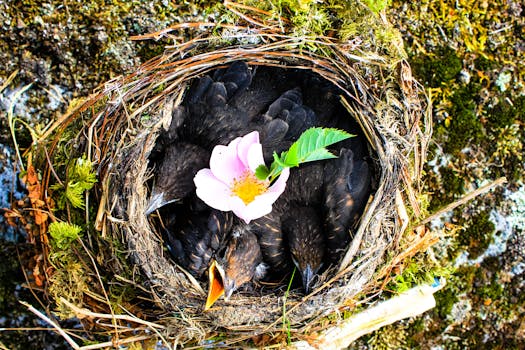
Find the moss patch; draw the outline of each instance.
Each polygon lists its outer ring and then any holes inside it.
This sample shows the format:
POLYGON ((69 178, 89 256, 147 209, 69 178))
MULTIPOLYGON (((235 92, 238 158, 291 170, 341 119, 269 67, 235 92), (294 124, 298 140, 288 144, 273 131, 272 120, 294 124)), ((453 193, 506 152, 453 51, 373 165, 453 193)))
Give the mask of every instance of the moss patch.
POLYGON ((462 68, 462 60, 456 55, 456 51, 446 46, 434 50, 433 55, 415 57, 412 61, 412 65, 414 70, 414 74, 427 86, 437 88, 454 80, 458 75, 462 68))
POLYGON ((490 219, 490 214, 487 210, 470 217, 467 224, 464 232, 458 235, 457 239, 460 249, 464 250, 466 249, 469 253, 469 258, 474 259, 484 252, 493 240, 495 226, 490 219))

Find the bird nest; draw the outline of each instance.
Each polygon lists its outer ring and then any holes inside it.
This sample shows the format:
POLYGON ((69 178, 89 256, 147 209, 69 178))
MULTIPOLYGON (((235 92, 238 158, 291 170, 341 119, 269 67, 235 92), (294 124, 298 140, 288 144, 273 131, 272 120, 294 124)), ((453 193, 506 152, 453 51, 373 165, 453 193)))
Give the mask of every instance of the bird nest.
MULTIPOLYGON (((70 155, 84 156, 96 165, 97 181, 86 205, 94 220, 94 229, 83 241, 83 261, 87 261, 88 286, 81 297, 62 291, 52 277, 48 288, 63 308, 71 310, 86 321, 103 318, 103 314, 112 315, 116 322, 132 322, 136 330, 150 328, 169 343, 188 343, 205 339, 238 341, 264 335, 267 343, 282 342, 283 323, 298 338, 330 326, 346 311, 373 300, 393 276, 393 272, 405 259, 430 245, 425 233, 415 234, 406 227, 420 218, 419 198, 421 170, 431 130, 418 97, 419 89, 406 62, 400 56, 394 60, 378 52, 370 53, 370 43, 342 42, 326 37, 311 39, 288 36, 277 30, 253 27, 226 28, 233 35, 226 41, 220 40, 202 25, 185 24, 152 35, 158 37, 188 29, 195 37, 166 49, 165 53, 145 63, 129 76, 112 80, 86 102, 54 125, 48 132, 57 131, 49 153, 52 158, 60 140, 72 126, 81 131, 70 141, 70 155), (161 134, 168 130, 175 110, 182 102, 191 84, 200 78, 218 69, 227 67, 234 61, 245 61, 251 69, 260 68, 308 73, 336 87, 340 93, 339 100, 348 117, 356 121, 367 141, 375 172, 376 184, 346 252, 337 266, 324 272, 313 290, 306 297, 298 287, 287 290, 287 285, 236 292, 228 302, 219 302, 215 307, 203 313, 207 285, 196 279, 178 266, 170 257, 156 223, 144 213, 148 204, 152 174, 150 158, 161 134), (117 310, 125 310, 137 316, 116 317, 117 310), (112 292, 120 295, 119 303, 112 301, 112 292), (312 44, 317 50, 308 50, 312 44)), ((120 333, 115 324, 104 326, 120 333)), ((46 175, 53 172, 53 166, 48 166, 46 175)))

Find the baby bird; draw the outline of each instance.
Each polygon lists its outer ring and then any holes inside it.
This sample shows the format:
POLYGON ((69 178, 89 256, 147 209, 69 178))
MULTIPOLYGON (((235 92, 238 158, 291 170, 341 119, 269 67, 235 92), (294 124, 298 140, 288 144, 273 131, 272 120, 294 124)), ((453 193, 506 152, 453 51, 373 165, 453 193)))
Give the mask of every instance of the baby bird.
POLYGON ((176 262, 197 278, 200 279, 208 267, 212 258, 224 243, 225 238, 231 229, 233 222, 232 214, 215 210, 193 213, 193 214, 185 225, 184 225, 176 235, 169 234, 168 239, 169 245, 176 262))
POLYGON ((161 160, 157 170, 149 201, 144 214, 148 215, 157 209, 167 204, 180 201, 195 189, 193 178, 198 171, 208 165, 210 156, 209 152, 198 146, 188 143, 172 143, 165 149, 163 159, 161 160))
POLYGON ((311 127, 317 125, 317 118, 312 109, 305 105, 303 105, 302 94, 300 88, 295 88, 285 92, 269 106, 265 116, 273 119, 278 118, 284 120, 288 125, 288 129, 285 135, 285 139, 292 142, 297 140, 301 133, 311 127))
POLYGON ((322 266, 325 255, 325 242, 321 224, 319 217, 315 209, 310 207, 291 206, 288 211, 286 217, 283 221, 282 229, 285 237, 288 244, 292 260, 298 269, 301 275, 303 287, 306 294, 310 293, 314 276, 318 273, 322 266))
POLYGON ((290 174, 285 191, 283 195, 287 200, 307 206, 320 205, 323 197, 324 171, 324 163, 321 161, 316 161, 302 164, 298 167, 290 169, 290 174))
POLYGON ((325 193, 324 197, 325 213, 325 227, 327 234, 326 239, 328 260, 332 263, 337 263, 346 250, 351 238, 350 229, 354 227, 363 211, 370 193, 370 170, 367 162, 363 159, 354 159, 354 154, 351 149, 342 148, 339 155, 339 158, 328 161, 325 167, 325 193))
POLYGON ((233 228, 231 236, 227 244, 224 254, 211 262, 209 269, 209 290, 205 308, 207 311, 222 295, 227 300, 231 297, 232 293, 247 282, 260 279, 266 274, 267 266, 263 261, 261 251, 255 235, 251 231, 248 225, 241 224, 233 228))
POLYGON ((251 222, 252 231, 256 234, 264 261, 267 263, 272 274, 279 278, 290 272, 293 266, 290 260, 288 247, 286 243, 281 229, 282 225, 281 218, 283 211, 287 209, 287 204, 281 199, 275 203, 272 211, 268 214, 251 222))
POLYGON ((247 129, 249 118, 247 113, 229 103, 232 98, 246 88, 251 83, 251 73, 248 66, 243 61, 236 61, 225 70, 215 74, 215 81, 209 76, 202 77, 191 87, 183 104, 187 107, 190 117, 185 118, 180 129, 180 134, 182 139, 188 140, 209 150, 219 144, 226 145, 235 138, 248 133, 247 129))

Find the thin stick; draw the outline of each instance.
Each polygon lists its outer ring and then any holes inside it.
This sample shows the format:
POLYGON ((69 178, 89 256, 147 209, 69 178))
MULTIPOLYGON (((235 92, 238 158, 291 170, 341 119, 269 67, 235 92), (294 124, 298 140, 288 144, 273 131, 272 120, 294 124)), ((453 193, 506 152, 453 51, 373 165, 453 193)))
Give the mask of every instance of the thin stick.
POLYGON ((133 337, 120 340, 117 342, 110 341, 102 343, 88 345, 80 347, 79 350, 92 350, 104 348, 117 348, 121 345, 128 343, 151 339, 151 336, 137 336, 133 337))
POLYGON ((480 195, 485 193, 496 187, 501 185, 507 182, 507 180, 504 176, 491 183, 485 185, 469 193, 458 200, 454 202, 449 204, 443 208, 432 214, 415 225, 415 227, 421 226, 426 224, 445 213, 450 211, 480 195))
POLYGON ((15 130, 15 124, 16 120, 14 114, 15 105, 17 101, 32 85, 32 83, 23 87, 15 93, 9 106, 8 111, 8 123, 10 130, 19 164, 22 171, 25 171, 24 164, 22 158, 20 154, 19 146, 17 142, 15 130))
POLYGON ((74 305, 61 296, 60 301, 70 308, 71 308, 73 312, 83 315, 95 318, 114 319, 124 320, 126 321, 133 322, 145 325, 154 328, 152 329, 158 328, 163 329, 166 327, 154 323, 142 320, 138 318, 125 315, 110 314, 96 313, 88 310, 84 308, 80 308, 74 305))
POLYGON ((26 302, 19 300, 20 303, 28 308, 29 312, 30 311, 49 324, 56 329, 56 330, 66 341, 66 342, 72 346, 72 348, 76 350, 80 348, 78 344, 58 325, 53 321, 41 312, 33 307, 33 306, 26 302))
POLYGON ((341 322, 335 326, 326 329, 315 339, 311 340, 311 344, 305 341, 298 341, 290 345, 287 349, 299 349, 306 350, 320 349, 333 350, 347 348, 352 342, 360 337, 384 326, 409 317, 413 317, 421 314, 435 307, 436 303, 433 294, 444 286, 445 280, 443 279, 435 285, 427 285, 417 286, 401 294, 367 309, 341 322))

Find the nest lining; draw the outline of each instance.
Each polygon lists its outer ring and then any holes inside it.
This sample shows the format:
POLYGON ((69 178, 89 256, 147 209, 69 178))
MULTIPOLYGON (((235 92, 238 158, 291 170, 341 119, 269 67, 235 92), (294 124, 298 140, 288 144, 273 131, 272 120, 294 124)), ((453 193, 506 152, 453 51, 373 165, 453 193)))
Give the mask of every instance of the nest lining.
MULTIPOLYGON (((294 329, 307 330, 312 321, 337 312, 354 297, 365 290, 380 290, 374 278, 385 264, 385 253, 398 254, 400 237, 406 225, 398 215, 396 198, 402 193, 414 212, 418 211, 417 202, 419 172, 429 135, 419 129, 421 109, 417 96, 418 87, 409 74, 409 67, 402 61, 392 70, 379 56, 365 57, 349 53, 331 41, 317 41, 331 56, 326 57, 302 51, 300 44, 285 36, 268 44, 228 47, 196 54, 186 46, 168 53, 147 63, 130 76, 110 82, 96 98, 107 97, 105 106, 85 129, 101 140, 96 147, 88 144, 88 152, 99 164, 101 200, 96 226, 105 234, 110 234, 126 243, 128 256, 145 276, 145 287, 150 290, 156 303, 152 315, 168 313, 176 317, 161 322, 168 324, 170 336, 185 340, 202 339, 214 329, 226 329, 241 334, 258 334, 282 329, 283 303, 288 307, 286 317, 294 329), (203 314, 202 310, 205 292, 195 280, 172 262, 164 248, 162 239, 150 224, 144 213, 148 197, 147 183, 151 176, 148 166, 148 159, 159 133, 169 125, 173 108, 181 102, 185 91, 192 80, 229 63, 234 60, 245 60, 248 64, 311 70, 343 90, 342 101, 349 112, 357 120, 377 157, 376 164, 381 171, 378 188, 362 216, 360 225, 338 270, 326 275, 324 283, 308 297, 293 292, 284 300, 284 292, 257 296, 239 293, 228 303, 203 314), (375 83, 382 76, 382 84, 375 83)), ((198 40, 205 47, 205 40, 198 40)))

